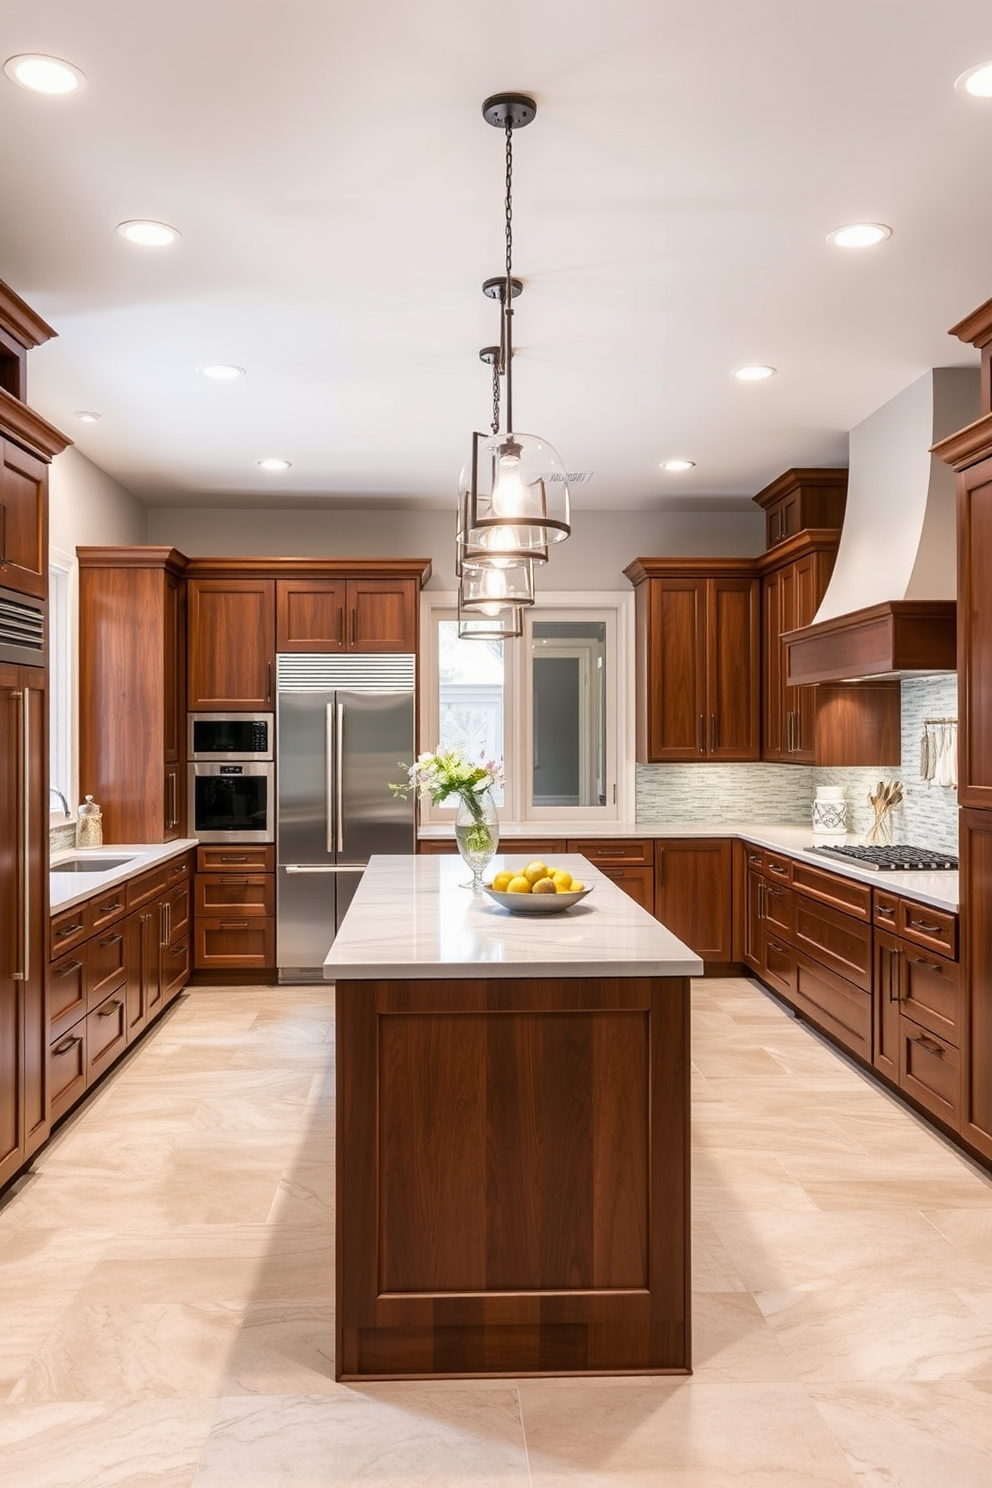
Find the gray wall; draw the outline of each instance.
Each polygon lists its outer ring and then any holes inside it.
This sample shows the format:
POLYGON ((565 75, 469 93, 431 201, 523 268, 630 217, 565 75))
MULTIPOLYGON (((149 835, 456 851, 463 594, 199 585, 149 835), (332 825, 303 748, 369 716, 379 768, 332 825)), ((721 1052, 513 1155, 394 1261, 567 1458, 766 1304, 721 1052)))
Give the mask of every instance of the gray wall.
POLYGON ((139 545, 147 542, 147 508, 119 484, 72 446, 52 461, 50 477, 50 542, 53 547, 71 554, 77 545, 139 545))
MULTIPOLYGON (((146 542, 173 546, 190 556, 431 557, 435 568, 429 587, 448 591, 456 587, 453 566, 454 504, 449 511, 367 510, 149 508, 146 542)), ((569 540, 553 546, 549 563, 538 572, 537 589, 586 591, 628 588, 622 569, 637 556, 754 556, 764 549, 764 514, 750 503, 732 511, 642 512, 573 511, 573 530, 569 540)))

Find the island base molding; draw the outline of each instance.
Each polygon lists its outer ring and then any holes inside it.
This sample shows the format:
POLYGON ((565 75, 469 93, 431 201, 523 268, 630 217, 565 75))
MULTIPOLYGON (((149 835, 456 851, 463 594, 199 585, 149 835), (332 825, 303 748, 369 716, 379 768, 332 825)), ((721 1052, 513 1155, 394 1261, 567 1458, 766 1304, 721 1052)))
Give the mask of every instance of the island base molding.
POLYGON ((340 980, 337 984, 337 1378, 343 1380, 557 1374, 688 1373, 690 1368, 689 1245, 689 985, 685 977, 340 980))

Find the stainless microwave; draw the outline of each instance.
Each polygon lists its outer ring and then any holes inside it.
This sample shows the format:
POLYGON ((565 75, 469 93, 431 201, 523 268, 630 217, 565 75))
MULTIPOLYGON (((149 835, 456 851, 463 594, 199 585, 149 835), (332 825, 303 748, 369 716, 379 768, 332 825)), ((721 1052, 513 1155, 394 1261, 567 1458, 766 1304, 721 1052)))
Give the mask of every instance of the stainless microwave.
POLYGON ((188 820, 189 835, 204 843, 249 844, 274 842, 275 801, 273 761, 218 761, 189 763, 188 820))
POLYGON ((222 760, 264 761, 273 759, 274 726, 273 713, 233 713, 195 712, 188 714, 188 760, 206 762, 222 760))

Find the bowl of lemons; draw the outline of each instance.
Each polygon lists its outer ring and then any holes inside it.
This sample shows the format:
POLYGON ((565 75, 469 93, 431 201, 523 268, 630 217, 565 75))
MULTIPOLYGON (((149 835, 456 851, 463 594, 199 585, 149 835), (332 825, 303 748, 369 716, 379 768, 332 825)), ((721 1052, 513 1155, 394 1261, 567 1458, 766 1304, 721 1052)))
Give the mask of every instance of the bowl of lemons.
POLYGON ((591 892, 591 888, 574 878, 568 870, 551 868, 541 860, 534 860, 518 871, 504 870, 496 874, 491 882, 482 886, 490 898, 502 907, 515 914, 538 914, 561 913, 577 904, 591 892))

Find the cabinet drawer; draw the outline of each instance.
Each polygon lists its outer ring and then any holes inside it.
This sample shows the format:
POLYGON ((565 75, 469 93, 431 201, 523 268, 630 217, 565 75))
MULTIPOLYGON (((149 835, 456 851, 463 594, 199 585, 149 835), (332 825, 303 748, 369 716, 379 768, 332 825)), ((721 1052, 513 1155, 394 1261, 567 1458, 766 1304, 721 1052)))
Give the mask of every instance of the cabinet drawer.
POLYGON ((226 874, 197 874, 195 882, 195 904, 197 917, 227 917, 232 915, 271 916, 275 913, 274 875, 268 874, 232 873, 226 874))
POLYGON ((197 970, 271 968, 275 963, 275 918, 232 916, 223 918, 196 918, 194 933, 194 966, 197 970))
POLYGON ((167 1003, 177 996, 189 980, 190 962, 190 938, 188 934, 184 934, 162 949, 161 959, 162 1001, 167 1003))
POLYGON ((166 865, 169 886, 173 887, 180 880, 190 875, 193 869, 193 854, 190 852, 169 861, 166 865))
POLYGON ((92 1081, 111 1065, 125 1047, 127 1034, 126 1001, 124 987, 114 992, 86 1016, 86 1055, 88 1080, 92 1081))
POLYGON ((627 865, 620 866, 607 862, 598 865, 601 872, 650 913, 654 914, 655 900, 654 871, 650 866, 627 865))
POLYGON ((901 1024, 901 1057, 900 1084, 903 1091, 955 1130, 960 1129, 961 1102, 961 1067, 958 1049, 907 1019, 903 1018, 901 1024))
POLYGON ((902 943, 901 950, 905 967, 902 1012, 924 1028, 955 1046, 959 1045, 961 1021, 961 990, 958 964, 927 953, 908 943, 902 943))
POLYGON ((791 1001, 794 1000, 796 985, 796 955, 791 946, 773 936, 765 934, 761 963, 761 974, 768 984, 791 1001))
POLYGON ((872 1050, 872 998, 870 994, 802 953, 797 951, 795 1004, 808 1018, 845 1048, 870 1063, 872 1050))
POLYGON ((654 861, 654 844, 652 839, 578 839, 568 841, 566 847, 568 852, 581 854, 593 863, 604 868, 612 864, 652 865, 654 861))
POLYGON ((196 850, 196 870, 205 872, 252 871, 275 872, 275 847, 270 845, 223 846, 219 845, 201 845, 196 850))
POLYGON ((85 906, 88 929, 88 934, 93 935, 112 924, 124 914, 127 900, 126 884, 120 884, 114 888, 105 891, 89 900, 85 906))
POLYGON ((901 899, 899 903, 899 933, 906 939, 939 952, 953 959, 957 958, 957 916, 911 900, 901 899))
POLYGON ((783 884, 766 881, 761 885, 760 893, 761 905, 761 917, 769 933, 782 936, 791 941, 795 933, 795 912, 796 900, 791 888, 783 884))
POLYGON ((50 957, 53 961, 61 957, 63 953, 81 943, 88 934, 85 911, 85 905, 81 904, 53 916, 50 925, 50 957))
POLYGON ((112 928, 92 938, 86 945, 86 989, 88 1010, 94 1009, 113 991, 125 983, 127 976, 126 941, 124 925, 112 928))
POLYGON ((127 907, 130 911, 165 892, 169 886, 169 864, 163 864, 137 876, 127 883, 127 907))
POLYGON ((86 1018, 82 1018, 72 1028, 51 1044, 49 1051, 49 1075, 51 1090, 51 1119, 54 1124, 85 1092, 87 1084, 86 1018))
POLYGON ((791 858, 774 853, 768 852, 763 854, 765 870, 770 880, 776 880, 792 882, 794 862, 791 858))
POLYGON ((837 907, 847 914, 868 923, 872 921, 872 891, 870 887, 839 875, 822 871, 797 860, 793 866, 792 882, 797 891, 828 905, 837 907))
POLYGON ((745 862, 747 869, 759 873, 764 873, 766 865, 766 854, 759 848, 744 843, 745 862))
POLYGON ((866 993, 870 993, 872 986, 872 930, 870 925, 825 903, 797 894, 795 904, 795 946, 866 993))
POLYGON ((560 855, 569 850, 564 839, 528 837, 500 837, 499 852, 512 857, 515 863, 522 858, 520 866, 524 866, 528 861, 539 858, 554 867, 552 855, 560 855))
POLYGON ((876 889, 873 893, 873 921, 875 925, 884 930, 890 931, 894 934, 898 932, 900 899, 898 895, 888 891, 876 889))
POLYGON ((84 1015, 87 1009, 86 992, 85 951, 81 949, 75 953, 71 953, 50 964, 49 980, 50 1036, 55 1041, 84 1015))

